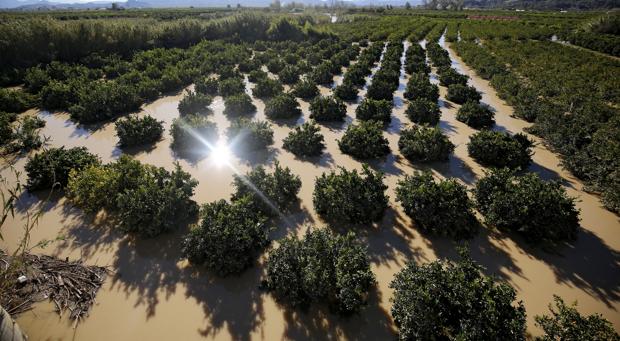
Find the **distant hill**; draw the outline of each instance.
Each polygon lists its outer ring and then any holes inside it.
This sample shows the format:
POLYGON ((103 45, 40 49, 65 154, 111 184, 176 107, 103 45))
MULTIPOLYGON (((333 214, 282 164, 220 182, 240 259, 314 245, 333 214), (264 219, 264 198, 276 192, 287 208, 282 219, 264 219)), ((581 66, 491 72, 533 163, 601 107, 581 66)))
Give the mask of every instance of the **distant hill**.
POLYGON ((464 0, 464 7, 473 8, 495 8, 518 9, 552 10, 570 10, 603 9, 620 8, 620 3, 618 0, 464 0))

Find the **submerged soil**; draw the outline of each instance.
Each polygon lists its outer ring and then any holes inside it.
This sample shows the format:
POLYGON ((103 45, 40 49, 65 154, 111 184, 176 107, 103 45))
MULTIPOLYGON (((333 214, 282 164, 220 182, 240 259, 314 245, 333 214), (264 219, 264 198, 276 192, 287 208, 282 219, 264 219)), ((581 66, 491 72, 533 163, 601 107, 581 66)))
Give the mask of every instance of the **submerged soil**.
MULTIPOLYGON (((474 130, 454 118, 459 106, 445 100, 446 89, 441 87, 441 128, 457 147, 447 163, 412 164, 400 155, 397 144, 399 132, 410 123, 404 113, 406 106, 403 95, 408 78, 402 73, 391 124, 385 131, 393 153, 369 164, 385 172, 390 205, 383 220, 374 226, 359 229, 358 233, 367 243, 378 287, 371 294, 369 305, 360 315, 344 319, 331 314, 323 307, 314 306, 306 313, 277 305, 271 296, 258 290, 262 268, 258 264, 237 277, 219 278, 205 271, 187 265, 180 254, 180 238, 187 231, 180 231, 148 240, 135 240, 114 232, 110 226, 73 208, 58 195, 43 203, 41 195, 24 193, 17 217, 7 222, 2 246, 10 249, 17 244, 26 210, 42 205, 46 212, 32 237, 33 242, 62 235, 64 239, 45 248, 42 253, 63 257, 84 259, 86 264, 109 266, 113 272, 99 292, 90 316, 74 330, 67 316, 59 318, 52 304, 42 303, 17 319, 32 340, 76 339, 80 340, 193 339, 363 339, 393 339, 397 333, 389 315, 391 291, 388 284, 407 261, 428 262, 440 257, 456 258, 453 241, 421 235, 396 202, 394 190, 399 179, 417 169, 429 169, 438 177, 455 177, 470 187, 485 171, 467 155, 466 144, 474 130)), ((552 253, 529 247, 519 237, 486 230, 470 242, 471 256, 492 274, 514 286, 527 311, 529 333, 540 334, 532 322, 535 315, 545 313, 554 293, 570 302, 577 300, 582 313, 601 313, 620 330, 620 241, 618 217, 603 208, 598 197, 584 192, 582 184, 559 166, 561 161, 536 138, 531 170, 545 178, 561 180, 570 196, 577 197, 583 228, 575 244, 552 253)), ((266 152, 231 156, 229 167, 215 159, 206 150, 184 155, 177 154, 170 147, 171 139, 167 132, 173 119, 178 117, 177 105, 183 94, 162 98, 144 106, 142 112, 165 122, 166 133, 163 140, 149 148, 125 150, 141 161, 171 169, 175 160, 199 182, 194 199, 201 203, 229 197, 232 191, 231 184, 235 172, 243 173, 259 164, 269 167, 277 160, 301 177, 300 205, 296 211, 280 219, 271 236, 274 241, 290 233, 303 234, 308 224, 323 225, 311 206, 315 177, 337 166, 360 169, 363 164, 340 152, 336 141, 354 119, 357 103, 348 104, 348 115, 345 124, 321 126, 327 147, 321 158, 302 160, 282 149, 282 140, 295 125, 308 120, 309 104, 300 100, 303 117, 289 122, 273 122, 275 145, 266 152)), ((50 138, 50 146, 84 146, 107 162, 120 156, 112 122, 96 127, 81 127, 71 122, 67 114, 38 112, 47 124, 42 133, 50 138)), ((487 81, 482 80, 449 49, 454 68, 471 77, 470 83, 483 93, 483 101, 496 110, 497 129, 520 133, 529 123, 511 117, 512 108, 499 99, 487 81)), ((223 100, 218 96, 210 108, 222 136, 230 122, 223 114, 223 100)), ((255 118, 264 119, 264 102, 255 100, 258 111, 255 118)), ((15 167, 22 171, 25 160, 20 158, 15 167)), ((5 168, 2 175, 10 177, 10 170, 5 168)), ((321 88, 324 95, 331 89, 321 88)), ((433 83, 438 80, 433 71, 433 83)))

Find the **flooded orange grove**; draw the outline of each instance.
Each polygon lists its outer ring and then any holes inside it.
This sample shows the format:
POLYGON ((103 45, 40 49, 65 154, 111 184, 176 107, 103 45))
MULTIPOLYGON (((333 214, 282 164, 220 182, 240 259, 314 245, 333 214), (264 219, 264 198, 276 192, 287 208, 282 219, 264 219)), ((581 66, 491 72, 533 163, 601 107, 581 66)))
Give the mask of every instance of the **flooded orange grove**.
MULTIPOLYGON (((255 265, 238 276, 222 278, 187 264, 180 252, 181 237, 187 231, 178 231, 147 240, 136 240, 118 233, 100 217, 88 217, 56 194, 46 202, 43 195, 26 193, 21 197, 16 218, 7 220, 3 245, 10 250, 17 245, 26 211, 42 205, 46 212, 32 236, 32 242, 62 237, 39 252, 60 257, 81 258, 88 264, 107 265, 113 272, 97 295, 97 301, 88 318, 75 329, 68 318, 58 316, 53 305, 43 301, 18 318, 18 322, 32 340, 61 340, 215 339, 219 340, 338 339, 395 339, 397 331, 390 317, 390 281, 409 259, 424 263, 440 258, 457 257, 452 240, 422 235, 395 200, 395 189, 398 180, 415 170, 428 169, 438 178, 454 177, 470 188, 484 173, 484 169, 468 156, 466 144, 475 130, 454 119, 459 106, 446 100, 446 88, 440 87, 441 129, 457 147, 447 163, 411 164, 398 151, 399 134, 410 122, 404 113, 406 105, 403 95, 408 77, 401 71, 400 85, 395 95, 392 121, 385 131, 392 152, 383 159, 370 162, 371 167, 384 171, 391 206, 380 223, 355 231, 366 242, 377 284, 368 305, 359 315, 345 318, 331 314, 326 307, 314 305, 307 313, 278 305, 271 296, 259 289, 263 257, 255 265)), ((558 156, 547 149, 540 139, 530 136, 536 143, 530 170, 545 178, 560 180, 569 195, 576 197, 583 227, 574 245, 550 253, 530 246, 517 236, 485 229, 469 243, 472 256, 491 274, 511 284, 526 307, 529 334, 540 334, 534 323, 534 315, 546 313, 555 293, 569 302, 578 301, 581 313, 600 313, 620 330, 620 224, 618 216, 604 209, 598 197, 584 192, 582 183, 561 168, 558 156)), ((337 166, 361 170, 362 163, 340 152, 337 143, 348 125, 355 121, 355 109, 365 94, 365 89, 359 92, 358 102, 347 104, 347 119, 340 125, 320 125, 326 144, 326 151, 319 159, 299 159, 282 148, 282 141, 295 126, 309 119, 309 103, 299 100, 304 115, 297 120, 272 122, 275 144, 266 151, 249 154, 233 153, 228 156, 210 153, 208 148, 180 154, 170 148, 171 140, 168 131, 173 119, 179 116, 177 105, 184 93, 164 97, 143 106, 140 115, 148 114, 163 122, 166 132, 163 139, 150 147, 124 150, 142 162, 171 169, 176 161, 199 182, 194 198, 199 204, 230 197, 233 174, 244 173, 259 164, 271 168, 276 160, 301 177, 300 206, 292 213, 279 219, 270 236, 274 241, 291 233, 302 234, 309 224, 324 225, 313 210, 312 195, 315 177, 337 166)), ((122 152, 118 147, 113 122, 94 127, 78 126, 70 120, 68 114, 31 110, 47 122, 42 134, 49 137, 49 146, 85 146, 105 162, 118 158, 122 152)), ((450 51, 454 69, 470 77, 469 83, 482 92, 482 101, 495 109, 496 129, 513 133, 521 132, 530 124, 512 117, 512 108, 499 98, 488 82, 477 76, 442 39, 440 43, 450 51)), ((221 97, 216 97, 211 107, 222 141, 230 121, 223 113, 224 105, 221 97)), ((254 99, 257 119, 264 119, 264 101, 254 99)), ((15 168, 22 171, 26 160, 16 160, 15 168)), ((11 170, 5 166, 1 175, 11 178, 11 170)), ((332 90, 321 86, 322 94, 329 94, 332 90)), ((438 85, 434 69, 430 79, 438 85)), ((341 75, 334 78, 336 83, 341 82, 341 75)), ((248 82, 248 94, 254 85, 248 82)))

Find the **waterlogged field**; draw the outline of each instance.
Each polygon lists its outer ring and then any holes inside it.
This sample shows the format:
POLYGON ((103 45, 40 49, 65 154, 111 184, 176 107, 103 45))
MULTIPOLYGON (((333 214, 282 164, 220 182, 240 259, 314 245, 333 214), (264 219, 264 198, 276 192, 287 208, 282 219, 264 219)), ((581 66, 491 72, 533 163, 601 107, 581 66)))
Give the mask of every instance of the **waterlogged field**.
MULTIPOLYGON (((173 230, 148 238, 121 231, 106 210, 87 215, 60 190, 24 192, 19 198, 14 217, 9 216, 2 228, 2 248, 10 252, 18 247, 28 215, 39 207, 45 212, 29 236, 33 244, 41 240, 55 240, 44 248, 31 251, 61 258, 78 259, 89 265, 107 266, 111 270, 88 316, 74 328, 75 322, 57 314, 54 303, 43 301, 15 319, 31 340, 238 339, 394 339, 400 334, 391 311, 395 292, 390 283, 409 261, 422 265, 440 259, 459 260, 455 246, 464 242, 473 260, 483 267, 483 273, 512 286, 526 311, 527 338, 544 333, 533 317, 546 314, 555 294, 569 303, 576 302, 582 315, 601 314, 617 332, 620 328, 620 239, 617 233, 620 221, 613 211, 613 193, 607 191, 607 208, 602 204, 600 187, 618 180, 607 172, 618 171, 612 148, 602 175, 593 171, 578 179, 564 162, 575 150, 549 147, 550 132, 532 135, 531 126, 549 125, 548 121, 527 122, 514 105, 526 99, 506 97, 477 64, 468 65, 454 46, 466 33, 479 39, 477 47, 490 49, 497 58, 504 58, 503 45, 489 36, 500 31, 502 41, 540 39, 590 17, 540 19, 540 27, 510 22, 493 23, 504 32, 464 20, 459 13, 450 18, 378 15, 357 22, 315 23, 318 32, 335 32, 336 36, 317 38, 313 44, 280 38, 272 31, 266 44, 244 42, 236 51, 243 60, 227 55, 209 59, 225 48, 219 45, 175 51, 176 56, 158 66, 164 74, 140 65, 140 58, 103 61, 103 77, 65 75, 86 72, 72 66, 62 76, 42 84, 83 84, 67 91, 36 89, 32 77, 16 90, 39 94, 43 103, 19 115, 40 117, 45 123, 38 133, 47 138, 42 149, 85 147, 105 163, 115 162, 124 152, 142 163, 173 170, 176 162, 198 182, 191 197, 198 205, 232 197, 234 179, 262 165, 269 173, 279 166, 288 167, 301 181, 296 203, 270 218, 269 246, 261 249, 246 270, 223 277, 209 268, 188 262, 182 243, 190 228, 179 222, 173 230), (446 160, 425 162, 406 159, 398 143, 404 130, 419 125, 407 113, 409 104, 418 97, 407 94, 407 86, 414 74, 407 72, 407 51, 421 45, 429 53, 436 42, 447 52, 449 66, 467 78, 465 82, 481 94, 480 104, 487 104, 495 116, 490 130, 511 134, 525 133, 532 142, 531 161, 521 173, 534 173, 546 181, 559 181, 579 212, 580 226, 575 240, 563 241, 551 247, 525 241, 529 235, 483 226, 465 242, 421 227, 396 199, 400 181, 418 171, 429 171, 436 180, 453 178, 471 191, 490 169, 468 153, 470 138, 479 131, 457 119, 461 101, 444 84, 447 78, 434 56, 422 62, 429 65, 430 83, 438 86, 439 129, 455 147, 446 160), (268 255, 288 234, 303 237, 310 226, 328 226, 337 233, 356 232, 356 238, 367 250, 368 262, 377 282, 368 289, 367 304, 351 316, 341 316, 324 303, 312 303, 307 310, 276 302, 273 294, 264 289, 268 255), (285 79, 274 61, 296 52, 300 59, 280 62, 295 66, 298 74, 317 81, 320 96, 334 95, 336 86, 342 86, 364 53, 379 45, 381 53, 351 100, 345 102, 346 116, 341 122, 317 122, 326 147, 319 156, 299 157, 283 148, 283 142, 294 128, 311 120, 310 99, 296 98, 302 115, 286 119, 268 118, 265 111, 268 98, 258 99, 256 89, 258 80, 250 81, 251 72, 240 70, 245 59, 267 57, 256 68, 264 71, 271 80, 285 79), (219 77, 233 65, 233 77, 241 79, 256 111, 246 117, 269 122, 275 142, 264 149, 248 150, 243 134, 229 139, 226 134, 234 119, 227 114, 221 86, 210 102, 207 118, 217 126, 217 138, 205 139, 184 151, 172 146, 171 127, 180 116, 179 105, 187 91, 199 91, 205 77, 219 77), (177 86, 137 105, 136 117, 150 116, 163 123, 163 136, 152 144, 120 148, 114 125, 123 109, 113 109, 95 124, 89 117, 97 107, 88 101, 90 83, 104 77, 121 85, 149 84, 143 79, 131 82, 130 69, 152 74, 150 80, 161 81, 175 66, 181 74, 177 86), (317 177, 339 168, 362 171, 365 165, 384 174, 388 206, 380 220, 364 223, 336 222, 317 214, 313 194, 317 177), (343 152, 339 143, 351 125, 363 124, 355 113, 377 78, 396 63, 398 80, 392 95, 391 115, 381 131, 391 151, 385 155, 361 160, 343 152), (357 49, 350 61, 323 75, 316 71, 328 68, 322 63, 336 64, 338 52, 357 49), (386 51, 402 46, 400 55, 386 57, 386 51), (44 103, 58 104, 54 110, 46 109, 44 103), (193 66, 197 73, 182 74, 193 66), (79 92, 78 98, 70 98, 73 91, 79 92), (215 69, 208 63, 222 63, 215 69)), ((12 167, 20 172, 22 183, 28 179, 23 169, 35 150, 11 155, 0 174, 11 183, 16 182, 12 167)), ((593 101, 606 102, 607 117, 589 125, 601 130, 618 117, 616 94, 593 95, 593 101)), ((564 88, 545 96, 561 108, 567 100, 564 88)), ((514 63, 511 71, 535 80, 528 66, 514 63)), ((604 56, 607 71, 618 75, 620 67, 612 56, 604 56)), ((613 89, 607 82, 618 81, 596 75, 597 89, 613 89)), ((544 87, 539 80, 531 86, 537 90, 544 87)), ((475 212, 476 219, 485 222, 482 212, 475 212)), ((216 33, 218 39, 227 39, 224 31, 216 33)), ((292 91, 294 85, 283 85, 284 92, 292 91)), ((365 145, 362 154, 375 148, 365 145)), ((576 49, 564 45, 565 53, 576 49)), ((607 143, 614 141, 612 129, 607 143)))

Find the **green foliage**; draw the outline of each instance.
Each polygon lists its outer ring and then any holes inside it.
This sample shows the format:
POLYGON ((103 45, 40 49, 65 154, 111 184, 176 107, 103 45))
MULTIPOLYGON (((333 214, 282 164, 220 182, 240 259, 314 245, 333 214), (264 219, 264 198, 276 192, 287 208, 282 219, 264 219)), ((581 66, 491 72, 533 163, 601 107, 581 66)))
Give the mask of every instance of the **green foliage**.
POLYGON ((470 136, 470 141, 467 146, 469 155, 482 165, 497 167, 508 167, 514 169, 519 168, 526 169, 531 162, 531 149, 533 142, 528 139, 526 135, 519 133, 511 136, 508 132, 500 132, 488 130, 483 130, 470 136))
POLYGON ((223 113, 228 117, 236 117, 249 115, 256 112, 256 107, 253 103, 251 98, 248 94, 244 93, 239 93, 225 98, 225 103, 224 101, 225 108, 223 113))
POLYGON ((412 122, 419 124, 437 125, 439 122, 441 114, 440 109, 436 102, 423 98, 417 98, 410 101, 405 112, 405 113, 412 122))
POLYGON ((137 186, 133 188, 128 188, 116 194, 116 215, 119 221, 118 228, 123 232, 137 235, 148 238, 176 229, 182 224, 194 216, 197 210, 196 204, 191 198, 194 193, 194 189, 198 182, 191 178, 190 174, 183 171, 178 163, 175 163, 175 170, 171 173, 162 168, 150 167, 145 166, 146 170, 142 177, 136 179, 137 186))
POLYGON ((251 266, 257 257, 259 251, 268 244, 268 228, 266 219, 258 213, 249 197, 244 197, 230 203, 220 200, 203 205, 200 214, 200 221, 183 240, 182 252, 192 264, 201 265, 221 276, 225 276, 239 273, 251 266))
POLYGON ((172 141, 171 147, 184 150, 185 150, 195 147, 207 148, 202 141, 205 140, 213 142, 217 140, 218 136, 218 132, 216 124, 203 115, 187 115, 187 116, 179 118, 173 120, 170 130, 172 141))
MULTIPOLYGON (((32 150, 40 148, 43 145, 44 141, 40 134, 40 128, 45 127, 45 121, 37 116, 26 115, 18 119, 16 124, 12 124, 9 122, 5 122, 4 134, 5 134, 3 138, 8 139, 4 141, 5 152, 11 153, 18 152, 28 152, 32 150), (8 133, 9 129, 13 131, 8 133)), ((11 118, 13 114, 5 114, 10 116, 11 118)))
POLYGON ((263 284, 264 288, 273 294, 278 302, 287 303, 294 307, 307 308, 309 304, 315 301, 327 303, 334 311, 342 315, 346 315, 360 311, 366 305, 369 290, 375 283, 374 275, 371 270, 366 248, 363 244, 357 241, 355 235, 351 232, 343 236, 337 235, 324 228, 320 229, 309 227, 303 239, 291 236, 281 240, 278 247, 270 252, 266 265, 266 274, 263 284))
POLYGON ((18 119, 16 114, 10 113, 0 112, 0 143, 4 149, 3 151, 7 153, 24 152, 28 152, 34 149, 38 149, 43 145, 44 141, 40 134, 40 129, 45 126, 45 122, 37 116, 28 115, 24 115, 18 119))
POLYGON ((257 208, 266 216, 275 216, 280 213, 288 211, 298 200, 297 195, 301 187, 301 181, 299 176, 293 174, 288 167, 281 167, 276 160, 273 173, 267 173, 264 168, 260 165, 253 169, 244 176, 234 175, 234 180, 233 184, 235 191, 231 199, 235 201, 247 196, 251 198, 257 208))
POLYGON ((130 116, 124 119, 121 119, 115 122, 116 133, 119 139, 120 146, 133 146, 152 143, 158 141, 162 136, 164 130, 163 125, 163 121, 158 121, 150 115, 147 115, 141 118, 134 116, 130 116))
POLYGON ((274 143, 273 136, 273 130, 268 122, 259 120, 255 121, 245 118, 238 118, 232 122, 226 133, 230 141, 239 139, 238 143, 242 143, 241 147, 250 150, 256 150, 265 149, 274 143))
POLYGON ((457 113, 456 118, 457 120, 462 122, 473 128, 479 129, 484 128, 490 128, 495 124, 494 115, 493 111, 487 106, 479 103, 473 102, 467 102, 460 107, 457 113))
POLYGON ((25 166, 25 170, 28 176, 28 189, 32 191, 57 187, 64 188, 67 184, 70 171, 74 169, 78 171, 92 165, 98 165, 100 161, 98 157, 92 154, 84 147, 76 147, 68 149, 61 147, 47 149, 29 158, 25 166))
POLYGON ((367 159, 381 157, 387 155, 390 151, 387 139, 383 135, 383 123, 378 121, 362 121, 357 124, 350 124, 342 137, 337 143, 341 151, 354 157, 360 159, 367 159))
POLYGON ((204 114, 211 113, 211 110, 207 107, 212 104, 213 99, 210 95, 206 95, 198 92, 187 91, 185 95, 181 100, 178 105, 178 109, 181 116, 191 115, 198 114, 204 114))
POLYGON ((31 93, 35 94, 40 92, 42 88, 50 82, 51 78, 46 71, 39 67, 32 67, 26 71, 24 78, 24 84, 26 89, 31 93))
POLYGON ((448 87, 453 84, 460 84, 466 86, 469 78, 468 76, 460 74, 454 69, 450 67, 440 68, 438 71, 440 78, 440 85, 448 87))
POLYGON ((383 173, 373 171, 365 164, 360 175, 357 170, 349 171, 341 167, 339 175, 332 171, 328 174, 324 173, 316 179, 313 197, 314 210, 325 219, 336 221, 342 221, 350 223, 367 223, 380 220, 383 216, 384 212, 388 205, 388 197, 384 194, 387 187, 383 182, 383 173))
POLYGON ((507 169, 498 169, 492 171, 477 182, 474 193, 478 210, 482 213, 487 223, 500 229, 518 232, 529 242, 538 243, 552 244, 575 240, 579 227, 579 212, 575 207, 575 199, 568 196, 562 186, 557 182, 549 182, 542 180, 536 173, 528 173, 522 176, 517 176, 507 169))
POLYGON ((535 339, 538 341, 574 340, 609 341, 619 341, 620 337, 610 322, 599 314, 595 314, 586 316, 581 315, 576 308, 576 303, 571 306, 567 306, 559 296, 554 295, 555 309, 551 304, 549 308, 551 315, 539 315, 535 316, 536 324, 543 329, 544 335, 535 339))
POLYGON ((245 93, 245 85, 242 79, 238 78, 230 78, 223 80, 219 81, 218 91, 221 96, 225 98, 236 95, 245 93))
POLYGON ((354 101, 357 99, 358 95, 358 90, 357 86, 349 82, 347 82, 343 81, 342 84, 338 85, 334 90, 334 96, 344 101, 354 101))
POLYGON ((257 81, 256 85, 252 91, 253 96, 257 98, 263 99, 270 98, 283 93, 284 89, 281 83, 277 80, 269 78, 262 78, 257 81))
POLYGON ((96 81, 90 83, 88 87, 79 88, 77 103, 70 107, 69 111, 72 119, 80 123, 90 123, 108 120, 124 113, 136 111, 140 108, 141 101, 135 89, 129 86, 120 84, 115 81, 96 81))
POLYGON ((408 160, 413 161, 431 162, 432 161, 443 161, 448 160, 449 155, 454 151, 455 146, 441 130, 437 127, 414 126, 414 127, 401 131, 401 135, 399 139, 398 144, 400 151, 408 160))
POLYGON ((328 86, 333 83, 333 79, 334 73, 332 73, 332 69, 333 65, 328 61, 320 64, 312 71, 310 75, 310 79, 317 84, 328 86))
POLYGON ((445 98, 457 104, 463 104, 467 102, 479 102, 482 97, 475 87, 459 84, 453 84, 448 87, 448 92, 445 98))
POLYGON ((254 70, 249 73, 248 76, 248 80, 251 82, 256 83, 260 79, 268 78, 268 74, 265 72, 259 69, 258 70, 254 70))
POLYGON ((369 98, 365 98, 359 105, 356 109, 356 119, 364 121, 373 120, 383 122, 384 125, 388 125, 391 120, 392 102, 385 100, 376 100, 369 98))
POLYGON ((67 196, 72 203, 88 212, 95 213, 103 208, 118 222, 117 227, 120 231, 145 237, 152 237, 174 229, 185 223, 197 213, 197 205, 191 198, 197 182, 176 163, 174 171, 168 172, 164 168, 143 164, 126 155, 122 155, 117 161, 104 165, 92 164, 81 171, 75 169, 70 172, 67 188, 67 196))
POLYGON ((320 131, 320 127, 313 121, 306 122, 300 126, 296 126, 283 141, 283 148, 289 151, 299 157, 309 157, 321 155, 325 147, 324 138, 320 131))
POLYGON ((294 85, 292 92, 295 96, 305 100, 309 100, 314 98, 319 95, 319 90, 316 84, 312 80, 306 79, 302 79, 294 85))
POLYGON ((11 112, 20 113, 36 105, 36 98, 30 94, 24 91, 20 90, 11 90, 3 88, 0 88, 0 111, 7 112, 11 112))
POLYGON ((303 114, 300 108, 299 109, 299 104, 295 98, 295 97, 290 94, 286 93, 282 93, 272 98, 266 103, 264 112, 266 117, 270 119, 290 119, 299 117, 303 114))
POLYGON ((285 64, 282 60, 278 59, 271 59, 266 65, 269 72, 276 74, 278 74, 284 68, 285 64))
POLYGON ((310 118, 316 120, 317 122, 338 121, 343 121, 346 116, 346 105, 339 99, 332 96, 318 96, 311 101, 310 106, 310 112, 311 110, 310 118))
POLYGON ((208 77, 200 77, 195 83, 195 91, 200 94, 214 96, 218 94, 219 85, 219 81, 217 79, 208 77))
POLYGON ((4 112, 0 112, 0 144, 3 145, 13 140, 13 128, 12 124, 16 118, 16 114, 11 114, 4 112))
POLYGON ((278 72, 278 77, 280 81, 284 84, 288 84, 289 85, 294 84, 299 80, 300 72, 297 68, 291 65, 288 65, 278 72))
POLYGON ((497 283, 493 278, 483 275, 481 267, 462 251, 461 258, 458 262, 449 262, 438 260, 419 266, 413 261, 409 261, 404 269, 397 273, 390 285, 394 290, 391 313, 399 330, 399 340, 525 340, 525 324, 526 320, 525 309, 521 302, 514 304, 516 297, 515 291, 509 284, 497 283))
POLYGON ((457 239, 473 237, 477 232, 478 225, 472 210, 473 205, 467 194, 467 188, 454 179, 449 179, 435 182, 431 173, 427 171, 422 173, 418 172, 399 181, 396 191, 396 200, 401 203, 406 214, 412 218, 418 227, 425 231, 435 235, 446 236, 457 239))
POLYGON ((420 99, 425 99, 431 102, 436 103, 439 98, 439 88, 435 85, 430 83, 430 80, 428 75, 424 73, 415 73, 417 74, 412 74, 408 81, 404 95, 405 98, 409 100, 420 99))

